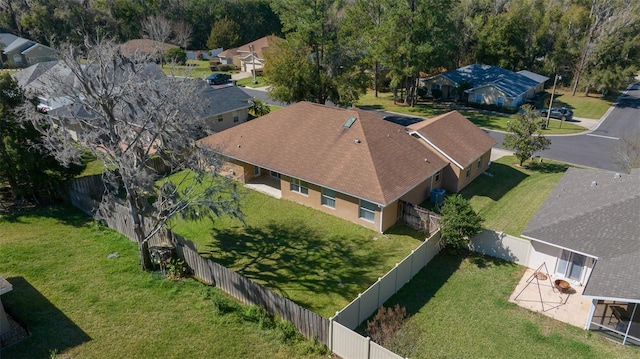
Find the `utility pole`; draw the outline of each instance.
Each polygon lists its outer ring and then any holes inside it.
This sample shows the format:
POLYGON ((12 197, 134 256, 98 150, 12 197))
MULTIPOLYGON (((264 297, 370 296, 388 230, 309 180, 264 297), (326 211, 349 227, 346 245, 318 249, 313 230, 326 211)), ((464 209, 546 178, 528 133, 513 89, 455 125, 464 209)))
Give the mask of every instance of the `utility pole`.
POLYGON ((557 81, 558 79, 562 79, 562 77, 556 74, 554 78, 554 81, 552 93, 550 100, 548 109, 547 110, 547 114, 545 128, 548 129, 549 127, 550 115, 554 97, 556 88, 557 81))
POLYGON ((252 56, 253 72, 253 84, 257 84, 256 72, 255 65, 255 58, 254 45, 252 44, 250 45, 249 45, 252 56))

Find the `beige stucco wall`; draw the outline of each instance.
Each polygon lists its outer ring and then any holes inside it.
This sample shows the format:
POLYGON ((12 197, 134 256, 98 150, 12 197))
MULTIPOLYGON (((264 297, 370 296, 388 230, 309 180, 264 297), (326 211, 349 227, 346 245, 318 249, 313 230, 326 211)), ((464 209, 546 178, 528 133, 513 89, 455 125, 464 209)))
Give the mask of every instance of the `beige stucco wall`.
POLYGON ((291 178, 284 175, 281 178, 281 186, 282 198, 296 202, 319 210, 353 222, 376 231, 380 231, 380 225, 381 215, 380 208, 376 208, 375 221, 372 222, 359 218, 359 199, 342 193, 336 192, 335 204, 335 208, 326 207, 321 204, 321 187, 313 184, 308 184, 308 196, 290 190, 290 184, 291 178))
MULTIPOLYGON (((431 176, 429 178, 404 195, 400 199, 403 201, 408 202, 415 205, 420 205, 424 200, 428 199, 430 194, 431 188, 431 176)), ((438 185, 434 184, 435 188, 439 187, 439 182, 438 185)))
POLYGON ((450 80, 443 76, 438 75, 430 79, 423 81, 424 85, 430 93, 433 84, 439 85, 443 93, 443 98, 451 98, 455 97, 454 91, 456 84, 450 80))
POLYGON ((253 178, 253 170, 254 166, 246 163, 234 160, 229 160, 222 165, 219 172, 222 175, 232 178, 237 181, 242 183, 246 183, 253 178))
MULTIPOLYGON (((491 149, 490 149, 469 165, 470 173, 468 179, 466 176, 466 169, 462 169, 451 162, 442 172, 443 176, 441 185, 434 183, 433 187, 436 188, 441 187, 451 192, 457 193, 463 189, 476 178, 484 172, 488 167, 490 159, 491 149), (481 161, 481 165, 478 169, 478 161, 481 161)), ((449 162, 449 160, 441 154, 437 153, 442 159, 449 162)))
POLYGON ((469 102, 477 103, 476 99, 476 95, 479 94, 484 95, 481 103, 486 104, 498 104, 498 97, 504 97, 504 106, 510 106, 511 102, 508 98, 506 98, 505 94, 495 88, 491 86, 485 86, 469 92, 469 102))
POLYGON ((216 132, 220 132, 227 129, 238 125, 247 121, 248 119, 248 108, 247 108, 237 110, 238 114, 238 121, 234 123, 234 118, 233 111, 225 113, 221 116, 222 121, 218 121, 219 117, 217 116, 212 117, 205 120, 206 125, 209 130, 216 132))
POLYGON ((24 56, 28 65, 32 65, 36 63, 42 62, 51 61, 56 59, 56 55, 54 50, 40 46, 30 51, 26 54, 24 56))

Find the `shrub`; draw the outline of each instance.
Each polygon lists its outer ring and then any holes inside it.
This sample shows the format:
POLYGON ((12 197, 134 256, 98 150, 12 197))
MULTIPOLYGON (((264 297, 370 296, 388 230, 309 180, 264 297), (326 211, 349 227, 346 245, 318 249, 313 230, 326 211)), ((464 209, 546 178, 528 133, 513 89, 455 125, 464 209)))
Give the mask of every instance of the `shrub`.
POLYGON ((385 346, 392 339, 394 335, 403 325, 406 315, 406 308, 397 304, 392 308, 387 308, 381 306, 375 316, 367 322, 367 333, 373 341, 383 346, 385 346))
POLYGON ((275 324, 274 318, 272 314, 267 311, 263 308, 258 306, 253 305, 245 308, 243 313, 243 317, 248 321, 252 322, 257 323, 261 329, 269 329, 274 328, 275 324))
POLYGON ((167 277, 174 279, 178 279, 183 278, 187 276, 189 272, 188 266, 186 264, 182 259, 176 258, 172 258, 169 264, 167 264, 167 277))
POLYGON ((166 51, 165 56, 165 61, 168 63, 174 63, 180 65, 185 65, 187 58, 186 52, 177 46, 176 48, 172 48, 166 51))
POLYGON ((216 70, 218 71, 225 72, 230 71, 234 69, 234 67, 233 65, 225 64, 220 64, 216 66, 216 70))
POLYGON ((518 112, 518 108, 516 108, 501 106, 494 104, 483 104, 470 102, 468 105, 472 107, 485 110, 498 112, 510 114, 514 114, 518 112))
POLYGON ((213 310, 216 314, 221 315, 227 314, 238 310, 239 306, 236 302, 228 297, 224 294, 217 290, 212 292, 211 298, 213 310))
POLYGON ((283 319, 279 319, 276 323, 276 335, 279 341, 284 344, 287 344, 299 339, 300 335, 295 327, 292 323, 287 321, 283 319))
POLYGON ((425 86, 421 86, 417 88, 417 94, 419 98, 427 98, 428 94, 428 91, 426 87, 425 86))

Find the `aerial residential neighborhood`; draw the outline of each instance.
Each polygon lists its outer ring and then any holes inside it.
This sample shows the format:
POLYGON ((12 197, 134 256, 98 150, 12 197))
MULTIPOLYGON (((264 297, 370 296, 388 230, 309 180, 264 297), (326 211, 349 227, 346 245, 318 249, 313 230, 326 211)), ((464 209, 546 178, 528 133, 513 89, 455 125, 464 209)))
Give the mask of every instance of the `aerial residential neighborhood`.
POLYGON ((0 7, 0 358, 210 357, 215 358, 492 358, 575 357, 640 358, 640 283, 637 279, 640 232, 640 72, 640 2, 599 0, 591 2, 508 0, 489 5, 475 0, 438 3, 378 1, 316 2, 269 0, 154 2, 92 2, 36 0, 30 3, 10 2, 0 7))

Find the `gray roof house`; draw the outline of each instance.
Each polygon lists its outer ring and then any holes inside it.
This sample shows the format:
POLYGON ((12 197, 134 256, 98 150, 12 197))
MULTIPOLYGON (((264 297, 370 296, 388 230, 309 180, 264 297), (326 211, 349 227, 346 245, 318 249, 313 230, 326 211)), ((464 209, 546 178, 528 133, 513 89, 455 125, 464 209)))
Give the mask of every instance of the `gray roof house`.
POLYGON ((433 76, 422 81, 428 90, 438 89, 442 91, 442 95, 444 99, 466 100, 470 102, 485 104, 490 104, 509 107, 517 107, 537 93, 544 90, 544 84, 548 79, 547 77, 524 70, 517 73, 509 70, 494 66, 477 64, 473 64, 433 76), (471 87, 465 91, 465 98, 460 99, 456 88, 464 83, 468 83, 471 87))
MULTIPOLYGON (((76 118, 91 119, 94 115, 81 106, 75 105, 70 97, 56 92, 53 83, 65 82, 72 86, 80 86, 68 67, 61 62, 55 61, 51 62, 38 63, 12 75, 21 87, 37 95, 40 102, 38 108, 52 116, 60 118, 76 118)), ((235 86, 211 86, 199 79, 191 79, 198 95, 190 105, 196 116, 203 121, 203 137, 208 134, 221 131, 247 121, 249 117, 248 110, 251 106, 251 97, 239 88, 235 86)), ((141 70, 145 77, 161 82, 164 80, 171 81, 155 63, 149 63, 141 70)), ((86 65, 90 72, 90 65, 86 65)))
POLYGON ((29 66, 41 62, 45 62, 55 60, 57 57, 57 53, 55 49, 38 43, 34 41, 12 35, 13 34, 4 33, 0 35, 0 48, 2 51, 3 64, 6 62, 10 62, 16 66, 23 67, 29 66))
MULTIPOLYGON (((569 168, 557 185, 522 232, 523 237, 530 239, 534 247, 556 259, 551 263, 547 257, 547 265, 555 262, 555 276, 584 285, 582 296, 592 300, 592 308, 587 321, 587 329, 613 332, 627 344, 640 345, 640 276, 640 187, 640 171, 636 170, 630 174, 569 168)), ((554 266, 550 265, 549 270, 554 271, 554 266)))

